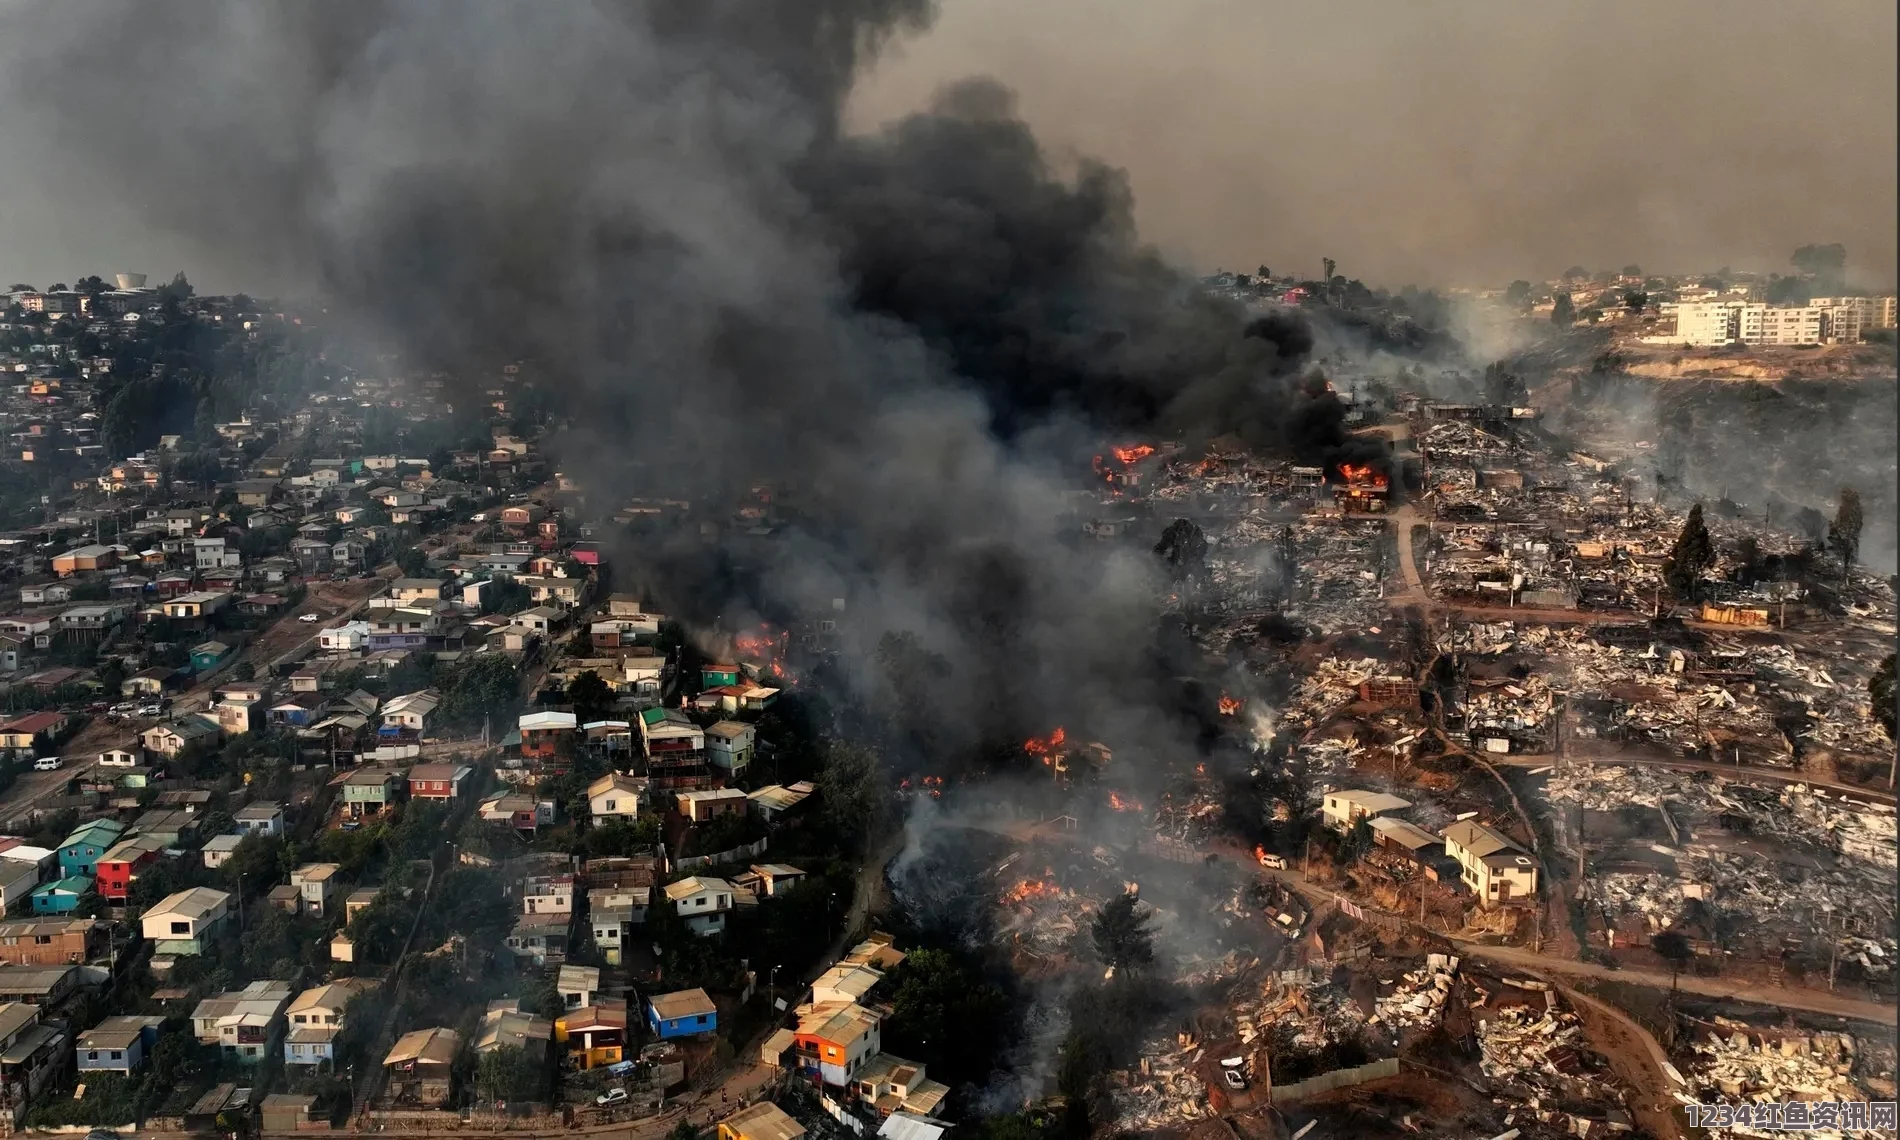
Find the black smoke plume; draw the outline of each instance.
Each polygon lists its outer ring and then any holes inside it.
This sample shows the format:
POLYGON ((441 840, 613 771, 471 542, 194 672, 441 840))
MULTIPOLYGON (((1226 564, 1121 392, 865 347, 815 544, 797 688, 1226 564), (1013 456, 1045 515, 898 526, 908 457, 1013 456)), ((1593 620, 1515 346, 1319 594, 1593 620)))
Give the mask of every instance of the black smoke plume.
POLYGON ((1179 748, 1190 734, 1170 716, 1147 659, 1165 575, 1143 543, 1124 550, 1082 543, 1063 492, 1102 437, 1238 438, 1317 463, 1348 451, 1338 400, 1301 368, 1314 336, 1294 315, 1258 319, 1207 295, 1138 241, 1126 178, 1097 163, 1059 169, 1015 114, 1008 91, 978 80, 947 89, 932 109, 863 136, 843 130, 838 109, 861 68, 891 36, 925 26, 933 12, 922 0, 648 0, 402 0, 186 0, 161 6, 74 2, 9 8, 0 18, 0 68, 9 101, 8 154, 72 185, 73 209, 136 209, 246 289, 307 284, 363 340, 398 351, 405 366, 448 370, 472 393, 504 362, 528 358, 567 395, 559 461, 600 499, 670 484, 713 506, 762 481, 783 490, 788 525, 739 572, 732 552, 638 551, 673 570, 668 606, 729 615, 743 605, 808 613, 847 598, 847 666, 861 694, 887 697, 896 688, 874 649, 886 633, 907 632, 938 667, 916 712, 934 749, 957 751, 1069 722, 1138 755, 1179 748))

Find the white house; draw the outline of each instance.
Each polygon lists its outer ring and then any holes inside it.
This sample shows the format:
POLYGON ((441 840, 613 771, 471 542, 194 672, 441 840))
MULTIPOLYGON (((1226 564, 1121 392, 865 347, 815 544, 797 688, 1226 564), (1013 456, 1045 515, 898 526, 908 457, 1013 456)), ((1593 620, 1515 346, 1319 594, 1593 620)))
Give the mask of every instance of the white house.
POLYGON ((1404 810, 1412 806, 1410 802, 1390 794, 1366 790, 1340 790, 1323 793, 1322 818, 1326 826, 1340 832, 1350 831, 1358 822, 1404 810))
POLYGON ((703 937, 725 930, 727 916, 733 908, 734 888, 725 879, 703 876, 692 876, 665 886, 665 894, 691 931, 703 937))
POLYGON ((749 767, 754 753, 755 741, 755 729, 753 725, 738 721, 722 720, 709 727, 705 733, 708 758, 711 764, 728 772, 736 779, 749 767))
POLYGON ((589 814, 595 820, 619 818, 632 819, 638 817, 641 801, 646 789, 646 780, 613 771, 598 778, 588 786, 589 814))
POLYGON ((216 869, 228 862, 245 836, 233 833, 215 835, 206 841, 200 851, 204 865, 210 869, 216 869))
POLYGON ((254 835, 267 838, 284 834, 284 810, 279 804, 259 802, 247 805, 238 811, 234 817, 237 830, 244 835, 254 835))
POLYGON ((1474 820, 1462 820, 1446 828, 1443 833, 1447 855, 1457 861, 1461 868, 1461 881, 1478 895, 1483 905, 1491 906, 1514 899, 1534 898, 1537 884, 1537 867, 1535 859, 1503 835, 1474 820))
POLYGON ((441 703, 441 694, 432 688, 391 698, 381 709, 384 726, 409 730, 420 734, 425 733, 431 725, 432 715, 441 703))

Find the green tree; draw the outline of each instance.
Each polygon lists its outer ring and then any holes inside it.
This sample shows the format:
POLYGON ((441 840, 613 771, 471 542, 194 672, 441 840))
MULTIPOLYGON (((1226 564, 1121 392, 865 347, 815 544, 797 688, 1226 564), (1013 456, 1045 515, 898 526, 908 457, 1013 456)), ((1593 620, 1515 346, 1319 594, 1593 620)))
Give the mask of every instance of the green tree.
POLYGON ((1790 263, 1803 274, 1817 279, 1817 283, 1826 282, 1830 289, 1844 277, 1846 254, 1844 246, 1838 242, 1822 245, 1810 244, 1797 248, 1790 257, 1790 263))
POLYGON ((1576 310, 1570 293, 1561 291, 1555 295, 1550 321, 1559 328, 1568 328, 1576 322, 1576 310))
POLYGON ((1867 687, 1875 717, 1883 727, 1890 739, 1895 739, 1896 721, 1896 655, 1889 652, 1869 679, 1867 687))
POLYGON ((1621 272, 1623 276, 1630 277, 1642 277, 1642 271, 1640 265, 1635 263, 1631 263, 1624 266, 1621 272))
POLYGON ((1578 280, 1588 280, 1590 276, 1589 272, 1580 265, 1574 265, 1563 271, 1562 279, 1567 281, 1578 280))
POLYGON ((1841 559, 1844 581, 1857 558, 1864 526, 1864 516, 1859 492, 1852 488, 1843 488, 1840 493, 1836 513, 1827 530, 1827 546, 1841 559))
POLYGON ((418 546, 407 546, 395 556, 398 566, 405 577, 420 578, 427 576, 428 557, 418 546))
POLYGON ((1649 297, 1647 293, 1638 289, 1630 289, 1625 292, 1624 297, 1625 306, 1633 313, 1639 313, 1648 305, 1649 297))
POLYGON ((1152 963, 1154 959, 1151 913, 1143 910, 1134 894, 1123 894, 1103 906, 1095 919, 1091 932, 1092 940, 1098 955, 1105 964, 1116 969, 1143 967, 1152 963))
POLYGON ((924 949, 912 952, 894 972, 893 1012, 884 1032, 894 1052, 923 1061, 931 1071, 947 1072, 951 1083, 984 1078, 990 1065, 990 1059, 1006 1031, 1009 1003, 1002 991, 965 966, 949 951, 924 949))
POLYGON ((442 710, 446 721, 459 726, 477 728, 486 723, 492 731, 515 718, 520 702, 520 677, 515 663, 503 654, 478 654, 457 669, 445 687, 442 710))
POLYGON ((1528 281, 1520 279, 1511 282, 1504 292, 1504 299, 1506 303, 1519 308, 1528 306, 1530 299, 1531 286, 1528 281))
POLYGON ((614 694, 610 686, 593 670, 585 670, 571 679, 566 686, 566 698, 573 706, 577 719, 583 723, 603 719, 614 703, 614 694))
POLYGON ((1704 521, 1702 505, 1698 502, 1693 507, 1664 565, 1664 580, 1675 596, 1693 601, 1698 595, 1701 576, 1714 563, 1716 555, 1714 544, 1704 521))
POLYGON ((505 1102, 536 1101, 544 1098, 547 1088, 548 1069, 542 1061, 520 1046, 504 1045, 479 1056, 475 1066, 474 1080, 479 1095, 488 1100, 505 1102))

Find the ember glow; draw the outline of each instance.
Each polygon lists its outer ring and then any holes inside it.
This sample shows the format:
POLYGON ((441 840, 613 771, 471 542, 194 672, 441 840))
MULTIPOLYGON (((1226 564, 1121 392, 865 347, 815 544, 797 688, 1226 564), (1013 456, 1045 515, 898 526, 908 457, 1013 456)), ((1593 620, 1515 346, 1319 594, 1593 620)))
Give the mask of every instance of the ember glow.
POLYGON ((1046 766, 1052 764, 1055 755, 1061 751, 1066 739, 1064 727, 1057 726, 1050 735, 1044 738, 1031 738, 1024 743, 1024 750, 1030 754, 1042 757, 1046 766))
POLYGON ((1116 791, 1112 790, 1108 792, 1109 805, 1112 810, 1118 812, 1137 812, 1143 810, 1143 805, 1138 801, 1131 798, 1125 798, 1116 791))
POLYGON ((1244 708, 1244 702, 1239 699, 1233 698, 1224 693, 1218 698, 1218 708, 1221 716, 1236 716, 1244 708))
POLYGON ((1017 904, 1030 901, 1059 897, 1060 889, 1053 880, 1052 871, 1046 869, 1041 879, 1022 879, 1003 894, 1003 901, 1007 904, 1017 904))
POLYGON ((1265 865, 1267 862, 1268 855, 1263 845, 1256 845, 1254 849, 1254 856, 1257 862, 1261 865, 1265 865))
POLYGON ((1154 447, 1147 445, 1137 445, 1132 447, 1118 447, 1110 449, 1116 458, 1125 466, 1132 465, 1154 453, 1154 447))

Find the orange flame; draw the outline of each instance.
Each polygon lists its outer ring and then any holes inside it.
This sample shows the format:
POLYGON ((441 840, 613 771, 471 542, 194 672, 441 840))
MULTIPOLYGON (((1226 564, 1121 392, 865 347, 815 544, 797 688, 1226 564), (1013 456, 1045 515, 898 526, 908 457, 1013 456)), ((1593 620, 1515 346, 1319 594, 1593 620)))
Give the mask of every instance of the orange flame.
POLYGON ((941 798, 942 794, 943 778, 939 776, 927 776, 921 778, 922 785, 933 798, 941 798))
POLYGON ((1223 716, 1236 716, 1244 706, 1244 702, 1239 699, 1233 698, 1224 693, 1218 699, 1219 714, 1223 716))
POLYGON ((1112 810, 1119 812, 1137 812, 1143 810, 1143 805, 1138 801, 1123 797, 1117 792, 1112 789, 1109 793, 1109 804, 1112 810))
POLYGON ((1023 879, 1010 888, 1002 897, 1007 904, 1016 904, 1033 900, 1057 897, 1060 893, 1060 889, 1054 881, 1051 871, 1046 869, 1041 879, 1023 879))
POLYGON ((1153 454, 1155 450, 1152 446, 1144 445, 1138 445, 1131 447, 1115 447, 1111 449, 1116 458, 1126 466, 1131 465, 1153 454))
POLYGON ((1265 865, 1267 861, 1267 853, 1263 845, 1256 845, 1253 852, 1256 860, 1260 865, 1265 865))
POLYGON ((1384 488, 1387 484, 1386 477, 1369 465, 1341 464, 1339 468, 1340 475, 1349 484, 1368 485, 1375 488, 1384 488))
POLYGON ((1047 738, 1031 738, 1024 743, 1024 750, 1032 755, 1042 756, 1045 765, 1052 764, 1054 756, 1061 750, 1066 738, 1064 727, 1058 726, 1047 738))

